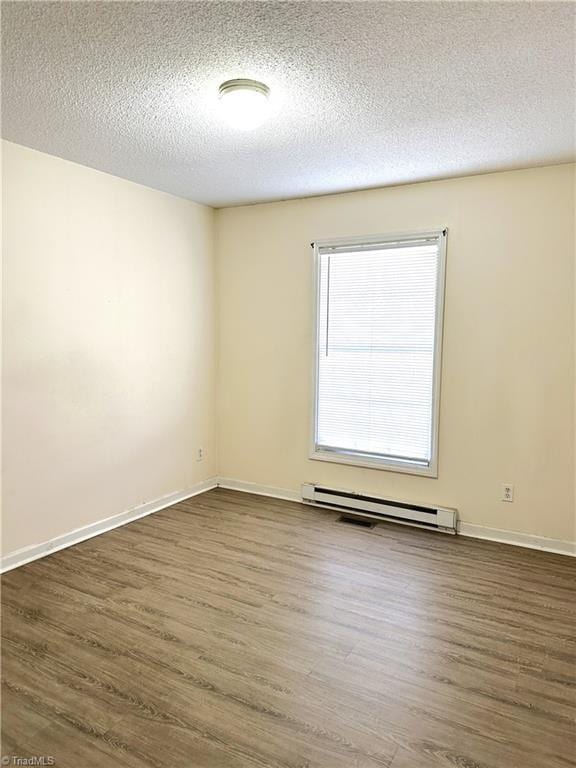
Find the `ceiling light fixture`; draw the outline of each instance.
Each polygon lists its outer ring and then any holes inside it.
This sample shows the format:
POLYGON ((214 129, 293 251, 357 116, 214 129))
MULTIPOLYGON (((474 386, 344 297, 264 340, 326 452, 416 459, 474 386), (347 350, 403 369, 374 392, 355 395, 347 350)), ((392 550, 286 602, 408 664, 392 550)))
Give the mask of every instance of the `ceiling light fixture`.
POLYGON ((219 88, 219 96, 221 108, 225 119, 232 127, 242 130, 250 130, 260 125, 267 117, 269 104, 268 99, 271 90, 263 82, 247 79, 232 79, 221 84, 219 88))

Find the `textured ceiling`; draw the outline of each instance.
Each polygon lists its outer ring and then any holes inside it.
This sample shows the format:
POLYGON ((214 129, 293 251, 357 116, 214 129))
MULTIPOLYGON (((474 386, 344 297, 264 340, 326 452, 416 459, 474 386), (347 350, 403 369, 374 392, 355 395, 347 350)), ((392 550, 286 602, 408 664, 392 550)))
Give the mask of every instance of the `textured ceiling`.
POLYGON ((575 153, 575 5, 569 2, 275 2, 2 2, 3 134, 7 139, 213 206, 325 193, 510 168, 570 161, 575 153), (237 76, 264 80, 273 90, 273 115, 262 127, 251 133, 234 132, 219 119, 217 99, 218 83, 237 76))

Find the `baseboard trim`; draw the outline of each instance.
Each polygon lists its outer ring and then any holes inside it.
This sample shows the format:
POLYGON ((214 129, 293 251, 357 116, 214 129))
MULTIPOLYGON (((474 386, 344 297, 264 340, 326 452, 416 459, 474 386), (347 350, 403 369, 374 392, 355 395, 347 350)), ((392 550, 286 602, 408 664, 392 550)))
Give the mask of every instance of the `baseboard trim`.
POLYGON ((564 555, 576 556, 576 542, 555 539, 501 529, 490 528, 460 521, 458 533, 463 536, 502 543, 564 555))
POLYGON ((216 477, 199 483, 188 489, 176 492, 146 503, 119 514, 77 529, 45 542, 23 548, 0 558, 0 573, 4 573, 18 567, 116 528, 158 511, 182 501, 215 488, 218 484, 216 477))
MULTIPOLYGON (((555 539, 500 529, 486 527, 464 522, 460 522, 458 526, 458 533, 463 536, 497 542, 525 548, 534 549, 563 555, 576 556, 576 542, 555 539)), ((256 484, 228 478, 218 478, 218 487, 249 493, 293 501, 302 502, 301 492, 256 484)))
POLYGON ((264 496, 286 500, 301 502, 302 500, 300 492, 291 490, 261 485, 255 483, 217 477, 218 487, 225 489, 238 491, 251 494, 264 496))
MULTIPOLYGON (((246 493, 302 503, 300 491, 290 490, 227 478, 216 477, 199 483, 188 489, 170 494, 127 511, 75 530, 43 543, 23 548, 0 558, 0 573, 4 573, 50 554, 106 532, 200 494, 218 487, 246 493)), ((497 542, 532 549, 576 557, 576 542, 555 539, 500 529, 486 527, 460 521, 457 532, 463 536, 497 542)))

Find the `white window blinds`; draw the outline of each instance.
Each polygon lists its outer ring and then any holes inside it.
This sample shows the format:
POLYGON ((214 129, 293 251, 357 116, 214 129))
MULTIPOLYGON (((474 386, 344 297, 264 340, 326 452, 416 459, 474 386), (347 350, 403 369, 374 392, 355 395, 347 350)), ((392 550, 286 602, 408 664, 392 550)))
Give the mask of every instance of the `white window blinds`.
POLYGON ((433 467, 435 456, 439 352, 445 231, 378 242, 359 242, 347 245, 327 244, 317 246, 317 350, 315 428, 315 452, 331 454, 344 454, 353 459, 424 468, 433 467))

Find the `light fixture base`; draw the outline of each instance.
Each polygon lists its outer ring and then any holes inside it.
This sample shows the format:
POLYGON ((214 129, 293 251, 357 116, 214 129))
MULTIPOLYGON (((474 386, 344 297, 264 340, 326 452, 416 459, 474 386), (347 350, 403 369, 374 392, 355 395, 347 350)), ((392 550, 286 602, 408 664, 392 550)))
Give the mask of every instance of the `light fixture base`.
POLYGON ((219 96, 221 97, 227 93, 238 90, 250 90, 258 92, 267 97, 269 96, 270 90, 268 86, 262 82, 250 79, 240 78, 236 79, 232 79, 224 82, 219 86, 219 96))

